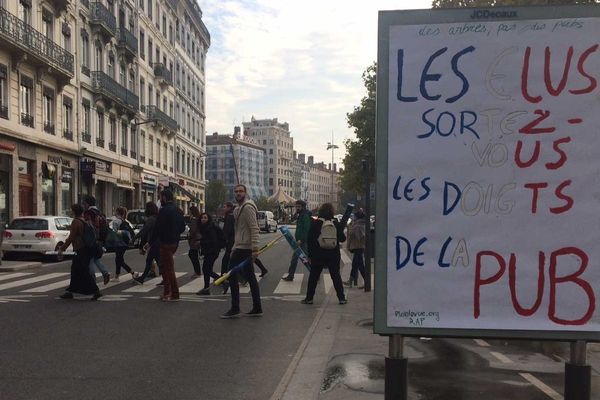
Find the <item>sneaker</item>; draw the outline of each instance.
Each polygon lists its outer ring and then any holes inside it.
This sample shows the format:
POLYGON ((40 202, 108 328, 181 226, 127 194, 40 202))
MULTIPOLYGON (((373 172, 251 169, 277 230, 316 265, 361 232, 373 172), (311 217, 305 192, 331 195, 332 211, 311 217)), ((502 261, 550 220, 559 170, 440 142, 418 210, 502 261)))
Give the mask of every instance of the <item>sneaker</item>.
POLYGON ((66 292, 60 296, 58 296, 62 299, 73 299, 73 294, 70 292, 66 292))
POLYGON ((210 289, 208 288, 204 288, 195 293, 200 296, 205 295, 210 295, 210 289))
POLYGON ((289 275, 288 273, 288 276, 284 277, 282 277, 283 282, 284 281, 286 281, 290 282, 294 280, 294 277, 289 275))
POLYGON ((301 304, 306 304, 311 305, 313 304, 313 300, 311 299, 303 299, 302 301, 301 299, 301 304))
POLYGON ((141 277, 135 277, 133 280, 133 282, 134 284, 143 285, 144 281, 141 277))
POLYGON ((347 299, 341 299, 340 301, 339 299, 339 304, 342 305, 347 304, 348 300, 347 302, 347 299))
POLYGON ((99 292, 94 293, 94 294, 90 300, 92 301, 96 301, 97 300, 104 295, 102 293, 98 291, 99 292))
POLYGON ((220 316, 221 319, 230 319, 239 317, 240 313, 240 311, 238 310, 230 309, 230 310, 220 316))
POLYGON ((114 275, 116 276, 112 278, 111 281, 114 282, 119 282, 120 280, 118 275, 114 275))
POLYGON ((266 270, 260 274, 259 277, 261 277, 261 278, 265 276, 268 272, 268 270, 266 270))
POLYGON ((263 316, 263 313, 261 309, 255 310, 257 309, 253 309, 249 312, 244 314, 244 316, 249 317, 259 317, 263 316))
POLYGON ((108 273, 103 275, 103 284, 106 285, 109 283, 110 279, 110 273, 109 275, 108 273))
POLYGON ((136 272, 132 272, 131 275, 132 275, 132 279, 135 279, 141 276, 140 273, 136 272))

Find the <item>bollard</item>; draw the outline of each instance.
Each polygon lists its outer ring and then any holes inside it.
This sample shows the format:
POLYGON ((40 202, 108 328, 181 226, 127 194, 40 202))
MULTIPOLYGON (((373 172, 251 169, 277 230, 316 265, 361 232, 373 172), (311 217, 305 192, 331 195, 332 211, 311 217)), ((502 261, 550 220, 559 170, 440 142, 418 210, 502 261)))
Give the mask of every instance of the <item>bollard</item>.
POLYGON ((401 335, 391 335, 389 338, 389 357, 386 357, 385 362, 385 393, 384 400, 406 400, 408 391, 408 372, 407 368, 408 364, 408 360, 404 357, 403 352, 404 340, 401 335))
POLYGON ((571 353, 570 362, 565 364, 565 393, 564 400, 591 400, 591 366, 586 365, 587 351, 586 341, 577 341, 571 343, 571 353))

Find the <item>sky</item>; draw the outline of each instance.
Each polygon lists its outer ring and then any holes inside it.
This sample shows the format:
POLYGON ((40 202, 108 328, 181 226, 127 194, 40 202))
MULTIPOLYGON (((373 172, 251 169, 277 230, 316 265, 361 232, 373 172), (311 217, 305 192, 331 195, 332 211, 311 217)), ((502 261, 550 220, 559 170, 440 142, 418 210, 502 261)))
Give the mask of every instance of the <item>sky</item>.
POLYGON ((315 162, 331 162, 331 152, 326 147, 334 135, 334 143, 341 147, 335 151, 334 160, 340 166, 345 152, 344 139, 355 138, 353 130, 348 127, 346 117, 366 94, 361 75, 376 59, 378 10, 411 9, 431 8, 431 0, 364 0, 358 1, 336 0, 197 0, 203 12, 203 19, 211 35, 211 42, 206 61, 206 133, 232 134, 234 126, 250 120, 253 115, 257 119, 278 118, 278 122, 288 122, 297 152, 315 156, 315 162))

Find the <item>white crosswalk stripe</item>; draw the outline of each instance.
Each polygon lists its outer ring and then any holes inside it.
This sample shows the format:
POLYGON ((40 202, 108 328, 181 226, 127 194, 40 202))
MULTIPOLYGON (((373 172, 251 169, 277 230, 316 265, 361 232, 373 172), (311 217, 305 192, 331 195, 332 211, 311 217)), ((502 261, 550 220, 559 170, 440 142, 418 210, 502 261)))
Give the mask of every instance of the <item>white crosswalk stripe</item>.
POLYGON ((12 274, 8 274, 0 276, 0 281, 8 280, 25 276, 31 275, 34 273, 10 273, 12 274))
MULTIPOLYGON (((21 291, 21 293, 45 293, 54 290, 67 288, 70 282, 70 278, 65 280, 60 281, 50 284, 29 289, 21 291)), ((96 273, 96 278, 97 278, 102 275, 98 273, 96 273)))
POLYGON ((197 292, 204 287, 204 281, 203 276, 199 276, 187 283, 180 287, 179 290, 180 293, 195 293, 197 292))
POLYGON ((304 274, 294 274, 294 281, 286 281, 280 280, 276 288, 273 293, 276 294, 300 294, 301 290, 304 274))
MULTIPOLYGON (((137 285, 127 289, 123 290, 123 292, 132 293, 146 293, 159 288, 162 290, 162 286, 156 286, 156 284, 161 282, 163 278, 159 277, 149 280, 150 281, 145 281, 143 285, 137 285)), ((187 274, 183 272, 179 272, 175 274, 177 278, 178 278, 187 274)), ((181 293, 181 287, 180 290, 181 293)))
POLYGON ((0 285, 0 291, 21 286, 24 286, 36 283, 41 281, 48 280, 69 275, 69 273, 51 273, 49 274, 41 275, 26 279, 6 283, 0 285))
POLYGON ((340 251, 341 257, 342 265, 349 264, 351 264, 351 260, 346 253, 346 251, 342 250, 340 251))
MULTIPOLYGON (((240 293, 242 294, 246 293, 250 293, 250 285, 248 284, 245 286, 241 286, 240 284, 240 293)), ((260 275, 259 273, 255 273, 256 278, 259 283, 262 279, 262 278, 258 276, 260 275)))
POLYGON ((329 273, 322 273, 320 279, 322 282, 324 286, 324 289, 326 294, 330 292, 330 291, 333 287, 333 283, 332 281, 329 273))

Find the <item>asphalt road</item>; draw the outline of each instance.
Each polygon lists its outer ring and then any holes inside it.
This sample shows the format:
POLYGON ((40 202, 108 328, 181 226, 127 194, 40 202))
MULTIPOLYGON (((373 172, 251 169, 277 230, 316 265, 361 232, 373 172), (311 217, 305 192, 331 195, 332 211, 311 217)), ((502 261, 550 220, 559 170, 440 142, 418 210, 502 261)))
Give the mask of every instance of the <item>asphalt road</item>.
MULTIPOLYGON (((156 300, 162 289, 146 285, 151 291, 144 293, 126 292, 134 286, 128 281, 103 289, 105 295, 99 302, 89 302, 89 296, 70 301, 56 299, 63 289, 54 289, 48 292, 26 292, 68 278, 64 276, 7 288, 14 279, 0 280, 0 400, 35 399, 240 399, 268 399, 274 391, 317 313, 317 308, 299 305, 300 294, 273 294, 287 268, 291 253, 286 243, 282 241, 260 257, 270 272, 261 281, 264 317, 221 320, 218 315, 228 310, 230 297, 219 295, 201 298, 192 293, 182 295, 182 302, 164 303, 156 300)), ((187 255, 187 244, 181 241, 176 260, 176 272, 186 273, 178 279, 180 286, 190 283, 192 267, 187 255)), ((43 275, 69 272, 69 262, 47 264, 30 275, 19 278, 21 282, 43 275)), ((126 253, 126 261, 134 270, 142 271, 143 257, 133 250, 126 253)), ((250 294, 242 294, 242 312, 251 309, 250 294)), ((114 253, 102 258, 114 272, 114 253)), ((277 234, 261 234, 262 243, 272 238, 277 234)), ((307 275, 300 290, 305 291, 307 275)), ((216 270, 221 270, 219 258, 216 270)))

